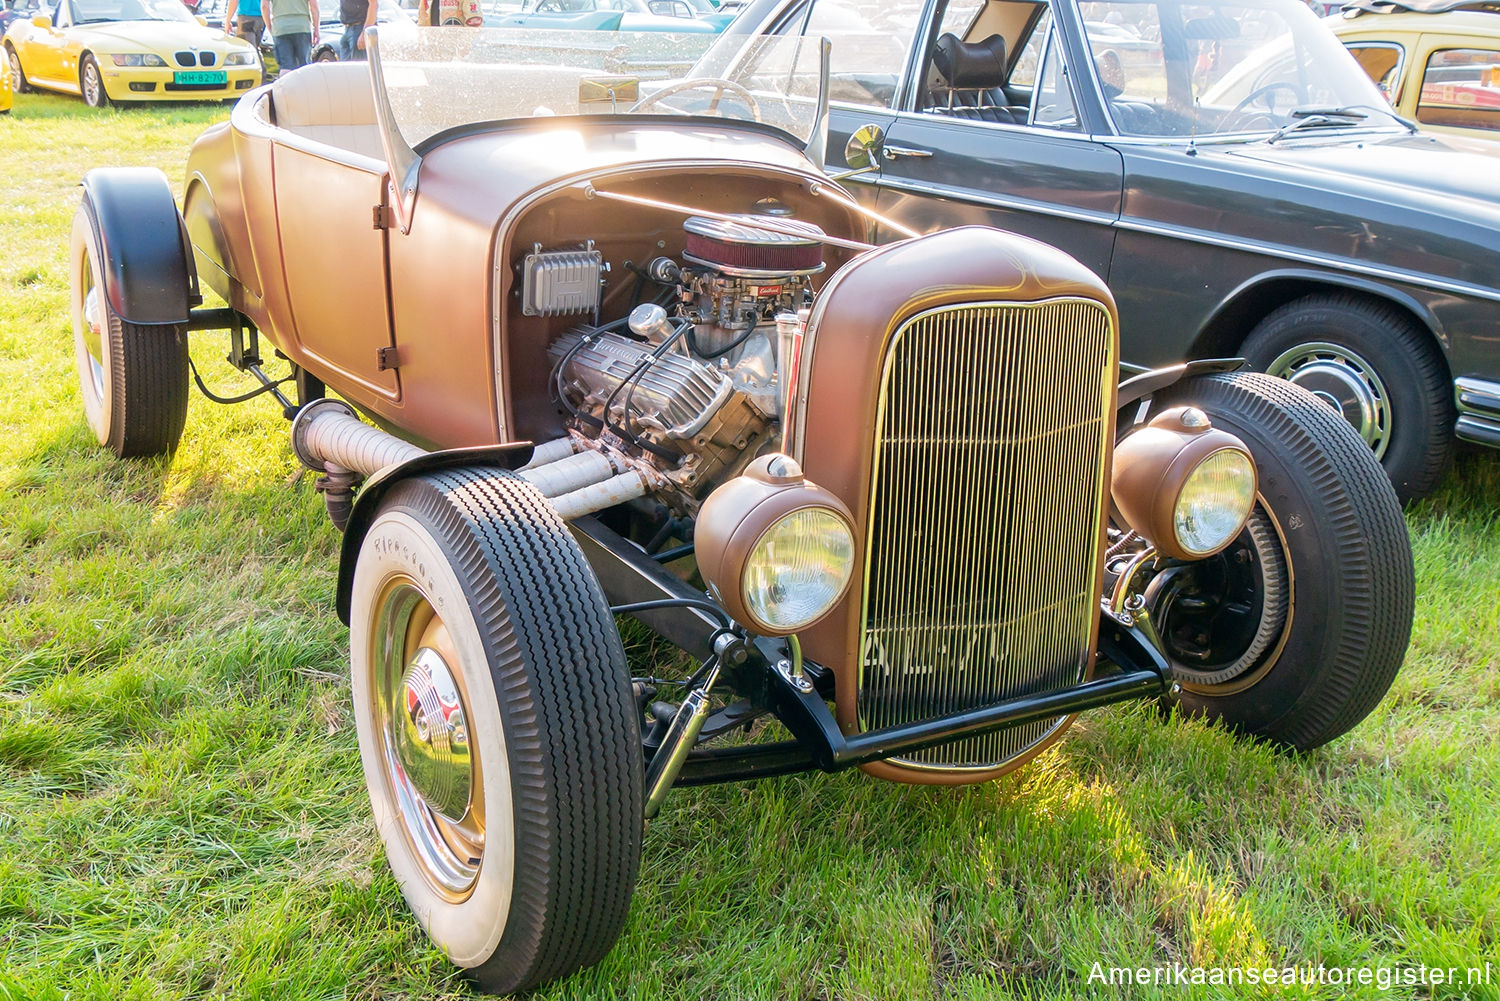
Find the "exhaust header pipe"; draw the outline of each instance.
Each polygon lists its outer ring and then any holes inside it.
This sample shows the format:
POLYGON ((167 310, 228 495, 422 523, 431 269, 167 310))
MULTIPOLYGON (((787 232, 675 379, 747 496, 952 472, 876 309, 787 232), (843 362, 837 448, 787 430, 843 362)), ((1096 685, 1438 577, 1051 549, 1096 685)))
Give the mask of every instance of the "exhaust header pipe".
MULTIPOLYGON (((345 528, 353 505, 353 492, 359 482, 388 467, 428 454, 425 450, 362 421, 349 405, 334 399, 319 399, 304 406, 292 423, 292 447, 302 465, 321 474, 315 487, 324 494, 328 513, 341 532, 345 528)), ((551 501, 565 519, 570 520, 643 495, 647 490, 646 480, 623 455, 586 450, 568 438, 538 446, 531 464, 517 472, 551 501)))

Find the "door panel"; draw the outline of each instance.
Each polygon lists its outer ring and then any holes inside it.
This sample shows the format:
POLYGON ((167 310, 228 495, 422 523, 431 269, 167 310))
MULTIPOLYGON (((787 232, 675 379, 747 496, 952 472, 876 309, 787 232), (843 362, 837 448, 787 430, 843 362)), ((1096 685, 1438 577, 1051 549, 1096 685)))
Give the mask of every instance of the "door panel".
MULTIPOLYGON (((310 363, 322 363, 333 373, 393 400, 400 399, 399 381, 394 368, 380 369, 377 351, 394 346, 387 295, 386 230, 373 227, 373 210, 383 201, 385 175, 342 163, 278 142, 272 146, 277 218, 289 305, 296 336, 310 363)), ((338 387, 339 378, 327 380, 338 387)))
POLYGON ((1063 249, 1101 276, 1108 275, 1114 237, 1113 225, 1119 213, 1123 169, 1120 154, 1107 146, 1037 128, 968 121, 929 114, 900 115, 888 134, 887 150, 899 155, 886 161, 880 176, 879 211, 923 233, 965 224, 984 224, 1030 236, 1063 249))

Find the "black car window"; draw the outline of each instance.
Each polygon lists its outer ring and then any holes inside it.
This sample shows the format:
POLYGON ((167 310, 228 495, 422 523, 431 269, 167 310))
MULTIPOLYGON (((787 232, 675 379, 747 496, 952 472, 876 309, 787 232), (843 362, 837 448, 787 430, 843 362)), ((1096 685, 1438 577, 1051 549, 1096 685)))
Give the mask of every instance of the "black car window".
POLYGON ((1394 43, 1346 43, 1352 55, 1386 97, 1394 104, 1401 99, 1401 70, 1405 55, 1403 47, 1394 43))
POLYGON ((1056 31, 1049 31, 1043 54, 1032 106, 1031 123, 1038 126, 1071 131, 1080 130, 1080 124, 1075 102, 1072 95, 1059 40, 1056 31))
POLYGON ((1446 49, 1433 52, 1426 63, 1415 117, 1422 124, 1462 127, 1500 131, 1500 51, 1480 49, 1446 49))
POLYGON ((929 113, 1000 124, 1025 124, 1031 115, 1032 94, 1038 61, 1036 46, 1051 18, 1049 9, 1033 0, 954 0, 945 10, 924 63, 918 108, 929 113))

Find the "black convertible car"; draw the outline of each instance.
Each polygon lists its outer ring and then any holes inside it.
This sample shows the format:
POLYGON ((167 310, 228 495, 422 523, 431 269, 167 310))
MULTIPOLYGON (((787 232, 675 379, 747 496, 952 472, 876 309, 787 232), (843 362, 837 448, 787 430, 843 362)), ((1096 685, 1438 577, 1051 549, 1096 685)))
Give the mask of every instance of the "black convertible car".
POLYGON ((873 156, 849 185, 882 214, 921 232, 978 222, 1021 232, 1063 248, 1105 278, 1119 304, 1126 361, 1141 369, 1180 359, 1242 354, 1258 368, 1289 378, 1338 407, 1377 452, 1403 499, 1426 494, 1441 477, 1457 438, 1500 447, 1500 160, 1421 132, 1395 115, 1351 57, 1300 0, 915 0, 763 0, 748 7, 720 45, 755 31, 822 35, 832 39, 832 151, 853 137, 873 156))

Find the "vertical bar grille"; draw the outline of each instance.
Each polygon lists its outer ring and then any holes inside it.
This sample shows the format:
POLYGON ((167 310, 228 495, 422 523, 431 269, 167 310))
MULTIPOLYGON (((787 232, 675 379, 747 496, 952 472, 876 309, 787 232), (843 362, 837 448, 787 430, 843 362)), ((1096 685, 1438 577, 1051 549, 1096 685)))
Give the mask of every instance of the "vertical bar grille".
MULTIPOLYGON (((1032 304, 983 303, 929 310, 910 319, 893 336, 883 370, 866 553, 859 701, 860 722, 867 730, 923 719, 1020 695, 1059 689, 1082 680, 1098 607, 1097 574, 1114 362, 1112 329, 1105 308, 1092 300, 1067 298, 1032 304)), ((920 752, 900 761, 918 768, 989 769, 1016 758, 1062 725, 1061 717, 920 752)))

